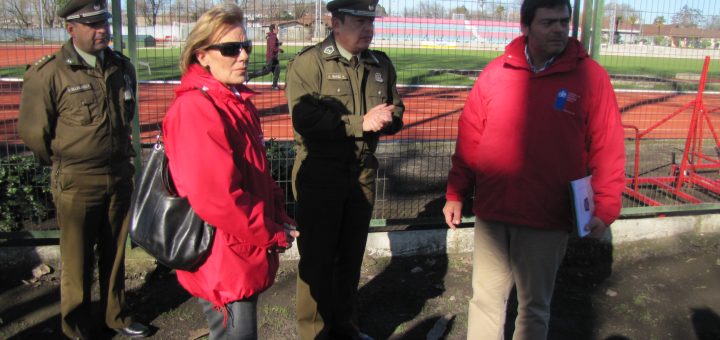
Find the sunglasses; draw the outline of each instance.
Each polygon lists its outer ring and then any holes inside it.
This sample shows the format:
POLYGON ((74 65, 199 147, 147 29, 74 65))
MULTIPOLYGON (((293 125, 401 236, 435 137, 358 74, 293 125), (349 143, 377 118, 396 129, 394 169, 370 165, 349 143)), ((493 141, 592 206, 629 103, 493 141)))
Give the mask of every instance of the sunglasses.
POLYGON ((223 57, 237 57, 241 52, 241 50, 245 50, 248 55, 252 52, 252 40, 245 40, 247 41, 235 42, 230 42, 218 44, 211 45, 206 48, 209 49, 217 49, 223 57))

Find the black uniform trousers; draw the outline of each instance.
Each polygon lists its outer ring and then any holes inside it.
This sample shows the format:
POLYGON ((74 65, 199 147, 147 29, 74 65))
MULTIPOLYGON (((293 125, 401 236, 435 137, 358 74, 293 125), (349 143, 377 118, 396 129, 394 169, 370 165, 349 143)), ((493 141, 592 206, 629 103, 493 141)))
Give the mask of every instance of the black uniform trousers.
POLYGON ((347 165, 328 160, 305 159, 297 172, 295 186, 297 203, 296 218, 301 236, 297 239, 300 256, 297 286, 297 305, 298 331, 300 339, 354 339, 358 337, 357 314, 357 291, 373 206, 375 190, 376 167, 348 169, 347 165))
POLYGON ((124 328, 132 322, 124 306, 124 260, 126 241, 128 233, 128 211, 133 188, 132 170, 123 175, 100 175, 54 174, 52 188, 57 214, 57 220, 60 230, 61 272, 61 320, 63 332, 69 337, 88 337, 101 329, 94 324, 91 309, 91 289, 93 278, 96 244, 98 257, 98 275, 101 307, 104 313, 104 323, 111 328, 124 328))

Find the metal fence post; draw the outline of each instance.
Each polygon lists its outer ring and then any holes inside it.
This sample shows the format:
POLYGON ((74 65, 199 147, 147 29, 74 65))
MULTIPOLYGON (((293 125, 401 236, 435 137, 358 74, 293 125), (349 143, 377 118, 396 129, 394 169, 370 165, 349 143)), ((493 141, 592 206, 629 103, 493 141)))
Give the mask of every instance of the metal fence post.
POLYGON ((600 52, 602 40, 603 17, 604 15, 604 0, 597 0, 594 7, 594 25, 592 43, 592 48, 590 54, 591 57, 596 60, 600 57, 600 52))

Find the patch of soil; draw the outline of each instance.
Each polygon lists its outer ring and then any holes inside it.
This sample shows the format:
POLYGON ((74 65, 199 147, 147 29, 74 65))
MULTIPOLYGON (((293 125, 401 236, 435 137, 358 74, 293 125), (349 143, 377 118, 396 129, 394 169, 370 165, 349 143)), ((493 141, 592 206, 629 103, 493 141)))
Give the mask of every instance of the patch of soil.
MULTIPOLYGON (((570 242, 566 258, 559 272, 553 303, 549 339, 720 339, 720 233, 677 236, 661 240, 636 242, 615 247, 594 241, 574 239, 570 242)), ((365 257, 359 293, 359 320, 362 330, 377 339, 424 339, 436 323, 446 339, 465 339, 467 320, 467 302, 471 295, 470 279, 472 268, 470 253, 449 255, 379 258, 365 257)), ((148 271, 129 271, 127 282, 127 301, 139 320, 148 321, 155 327, 154 339, 197 339, 206 334, 206 321, 198 303, 179 286, 173 273, 162 268, 152 268, 148 271)), ((0 337, 24 339, 60 336, 57 308, 57 279, 45 279, 31 284, 24 284, 4 291, 0 296, 0 337), (53 311, 34 318, 43 309, 53 311)), ((283 261, 275 285, 261 295, 258 308, 259 339, 295 339, 295 297, 296 261, 283 261)), ((507 320, 514 319, 515 302, 511 300, 507 320)), ((506 338, 511 338, 512 322, 508 322, 506 338)), ((106 338, 122 338, 107 331, 106 338)))

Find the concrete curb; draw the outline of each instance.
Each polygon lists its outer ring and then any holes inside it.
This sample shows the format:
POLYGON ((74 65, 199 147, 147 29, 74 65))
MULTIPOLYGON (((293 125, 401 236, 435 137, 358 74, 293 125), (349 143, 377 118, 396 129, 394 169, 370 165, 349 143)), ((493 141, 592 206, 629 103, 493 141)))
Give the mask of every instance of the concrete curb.
MULTIPOLYGON (((375 257, 425 255, 443 253, 462 253, 473 252, 473 228, 461 228, 454 230, 440 228, 427 230, 380 232, 374 232, 369 235, 367 243, 367 255, 375 257)), ((628 219, 618 220, 612 226, 610 231, 606 236, 605 241, 615 245, 637 241, 669 237, 685 233, 720 233, 720 214, 707 214, 703 215, 628 219)), ((38 247, 14 247, 0 248, 0 268, 4 268, 20 266, 33 266, 41 263, 52 264, 59 264, 59 246, 40 246, 38 247)), ((154 260, 141 249, 136 248, 128 251, 126 255, 126 262, 128 267, 154 260)), ((280 256, 282 260, 295 260, 299 259, 297 247, 293 247, 280 256)))
MULTIPOLYGON (((473 228, 461 228, 454 230, 444 229, 378 233, 371 233, 368 238, 367 251, 368 255, 381 257, 388 256, 424 255, 442 253, 458 253, 473 252, 473 228)), ((646 218, 617 220, 611 227, 610 232, 605 236, 605 241, 616 245, 635 241, 664 238, 686 233, 720 233, 720 214, 646 218)))

